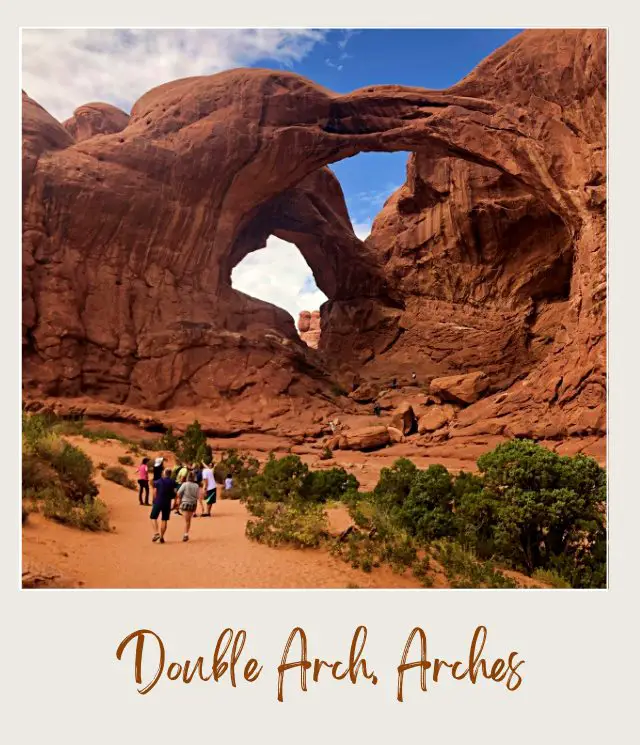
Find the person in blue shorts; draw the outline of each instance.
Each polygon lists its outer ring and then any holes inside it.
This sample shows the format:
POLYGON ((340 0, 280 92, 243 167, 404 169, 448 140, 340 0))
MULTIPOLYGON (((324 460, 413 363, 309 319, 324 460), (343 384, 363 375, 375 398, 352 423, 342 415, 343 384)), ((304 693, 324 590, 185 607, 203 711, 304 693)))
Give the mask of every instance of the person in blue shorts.
POLYGON ((171 477, 171 470, 167 469, 161 479, 154 481, 154 496, 152 509, 150 514, 150 518, 153 522, 154 528, 153 542, 164 543, 164 537, 166 530, 172 507, 176 497, 176 483, 171 477), (160 527, 158 525, 158 517, 161 517, 160 527))

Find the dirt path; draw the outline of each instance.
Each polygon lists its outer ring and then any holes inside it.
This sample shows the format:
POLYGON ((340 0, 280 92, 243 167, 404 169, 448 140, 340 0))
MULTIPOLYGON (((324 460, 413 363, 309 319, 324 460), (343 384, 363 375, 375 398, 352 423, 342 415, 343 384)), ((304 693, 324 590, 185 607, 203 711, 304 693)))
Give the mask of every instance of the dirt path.
MULTIPOLYGON (((148 507, 140 507, 135 492, 98 477, 100 497, 109 507, 111 525, 116 529, 110 533, 92 533, 60 525, 33 513, 23 530, 23 568, 44 567, 46 572, 59 575, 58 585, 94 588, 344 588, 356 585, 360 587, 419 587, 413 578, 397 575, 383 567, 369 574, 356 570, 322 550, 274 549, 249 541, 244 533, 248 513, 238 501, 222 500, 215 505, 212 519, 197 519, 192 522, 191 541, 182 543, 183 519, 172 513, 164 545, 153 543, 148 507)), ((96 465, 101 462, 117 464, 117 457, 126 453, 126 447, 114 441, 92 443, 83 438, 68 438, 88 453, 96 465)), ((131 477, 135 479, 134 467, 128 467, 131 477)))

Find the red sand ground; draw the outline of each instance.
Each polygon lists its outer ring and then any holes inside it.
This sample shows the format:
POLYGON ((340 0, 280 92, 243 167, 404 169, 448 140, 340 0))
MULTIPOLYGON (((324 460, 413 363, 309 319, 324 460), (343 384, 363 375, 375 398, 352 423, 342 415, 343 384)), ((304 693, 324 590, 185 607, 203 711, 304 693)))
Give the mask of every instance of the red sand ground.
MULTIPOLYGON (((219 500, 213 509, 214 518, 193 520, 189 543, 182 543, 184 519, 172 513, 163 545, 151 542, 153 532, 148 507, 140 507, 136 492, 103 479, 98 471, 96 478, 102 499, 108 506, 112 531, 96 533, 64 526, 33 512, 23 528, 23 582, 25 586, 115 588, 419 588, 419 583, 408 573, 399 576, 384 566, 365 573, 330 555, 326 550, 273 548, 250 541, 245 535, 245 524, 250 515, 239 501, 219 500)), ((316 454, 302 457, 315 468, 342 465, 356 475, 364 488, 372 488, 381 469, 403 454, 387 448, 384 456, 350 452, 336 453, 336 459, 320 462, 316 454)), ((118 441, 101 441, 93 443, 83 437, 68 437, 70 441, 84 450, 96 464, 116 465, 120 456, 127 453, 127 447, 118 441)), ((270 448, 287 450, 284 443, 258 441, 235 443, 264 461, 270 448)), ((331 528, 336 534, 351 523, 344 507, 328 509, 331 528)), ((434 588, 448 587, 446 578, 434 563, 434 588)), ((524 585, 539 587, 544 585, 516 572, 508 572, 524 585)), ((417 457, 412 452, 411 457, 421 468, 436 460, 417 457)), ((471 468, 471 462, 444 463, 451 469, 471 468)), ((144 434, 137 430, 125 432, 132 440, 144 434)), ((136 479, 135 466, 125 467, 131 478, 136 479)), ((216 447, 230 447, 228 440, 216 447)), ((174 459, 165 453, 171 465, 174 459)))
MULTIPOLYGON (((356 570, 324 551, 266 547, 249 540, 244 535, 246 521, 249 516, 243 505, 236 501, 220 500, 214 507, 212 519, 193 520, 190 541, 182 544, 183 519, 175 514, 171 516, 164 545, 151 543, 152 532, 148 508, 139 506, 136 492, 107 481, 97 475, 100 497, 109 507, 111 525, 116 528, 111 534, 83 531, 58 524, 33 513, 23 529, 23 570, 55 577, 54 584, 73 587, 106 588, 344 588, 355 585, 362 587, 419 587, 414 578, 398 576, 384 567, 369 574, 356 570)), ((94 461, 116 464, 118 456, 126 454, 126 447, 115 441, 92 443, 83 438, 68 438, 84 449, 94 461)), ((131 477, 135 479, 135 468, 127 467, 131 477)))

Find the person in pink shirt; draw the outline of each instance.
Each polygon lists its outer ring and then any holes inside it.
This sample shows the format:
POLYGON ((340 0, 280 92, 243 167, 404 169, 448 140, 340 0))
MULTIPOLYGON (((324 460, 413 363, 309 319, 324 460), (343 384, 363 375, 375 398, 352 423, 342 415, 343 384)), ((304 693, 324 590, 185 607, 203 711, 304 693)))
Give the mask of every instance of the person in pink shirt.
POLYGON ((149 505, 149 492, 148 469, 147 463, 149 458, 145 457, 137 468, 139 489, 139 501, 140 505, 149 505), (143 503, 143 493, 144 491, 145 499, 143 503))

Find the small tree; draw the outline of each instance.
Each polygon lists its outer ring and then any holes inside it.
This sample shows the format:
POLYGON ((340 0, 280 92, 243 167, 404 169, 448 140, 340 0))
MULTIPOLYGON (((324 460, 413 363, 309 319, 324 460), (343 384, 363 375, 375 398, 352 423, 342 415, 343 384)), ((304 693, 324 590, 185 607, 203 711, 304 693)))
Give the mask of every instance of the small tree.
POLYGON ((374 489, 373 494, 376 501, 384 508, 391 509, 402 505, 411 491, 414 479, 419 471, 413 462, 405 458, 400 458, 389 468, 381 469, 379 480, 374 489))
POLYGON ((179 446, 175 452, 178 457, 182 462, 187 464, 204 462, 209 463, 212 458, 212 449, 208 444, 204 433, 198 420, 194 420, 194 422, 187 427, 183 436, 180 440, 179 446))
POLYGON ((409 533, 425 540, 429 540, 439 537, 452 535, 454 528, 453 503, 453 481, 447 469, 441 465, 431 465, 426 470, 417 472, 415 476, 409 493, 397 513, 398 521, 409 533))

